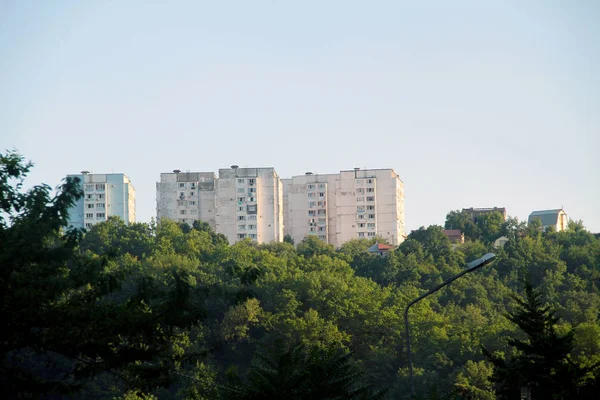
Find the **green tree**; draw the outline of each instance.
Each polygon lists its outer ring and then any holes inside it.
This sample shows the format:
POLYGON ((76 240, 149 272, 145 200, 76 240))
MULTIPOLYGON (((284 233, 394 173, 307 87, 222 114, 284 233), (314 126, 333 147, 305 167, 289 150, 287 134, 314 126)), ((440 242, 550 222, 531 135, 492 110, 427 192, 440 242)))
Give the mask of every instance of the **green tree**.
POLYGON ((514 296, 517 304, 515 311, 507 317, 520 328, 526 335, 525 339, 512 338, 507 342, 516 349, 516 354, 505 358, 492 353, 483 347, 484 356, 494 364, 493 380, 495 381, 498 395, 506 399, 518 398, 523 388, 529 391, 532 400, 553 399, 567 399, 578 398, 585 383, 586 374, 591 371, 591 367, 583 368, 573 362, 569 355, 573 347, 573 333, 571 329, 562 335, 558 333, 556 326, 559 320, 550 310, 550 306, 544 306, 541 301, 541 294, 528 283, 525 286, 525 298, 514 296))
POLYGON ((287 351, 282 341, 277 341, 273 346, 265 351, 256 351, 249 373, 247 383, 240 385, 232 385, 224 387, 225 396, 234 399, 296 400, 323 399, 381 399, 385 397, 387 389, 372 392, 370 384, 364 383, 363 373, 353 360, 351 354, 346 351, 337 349, 307 348, 302 345, 296 345, 287 351))

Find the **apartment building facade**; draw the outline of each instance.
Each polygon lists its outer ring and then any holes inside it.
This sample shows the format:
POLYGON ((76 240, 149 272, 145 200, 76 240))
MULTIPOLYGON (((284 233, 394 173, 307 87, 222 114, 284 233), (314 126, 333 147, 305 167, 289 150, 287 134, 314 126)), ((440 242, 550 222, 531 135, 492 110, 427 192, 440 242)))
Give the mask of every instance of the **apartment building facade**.
POLYGON ((403 183, 393 169, 358 169, 342 171, 338 174, 315 174, 309 173, 283 180, 284 190, 285 233, 290 235, 297 244, 307 235, 316 235, 321 239, 337 247, 354 238, 369 238, 381 236, 394 245, 401 243, 405 236, 404 201, 404 188, 403 183))
POLYGON ((160 177, 160 182, 156 182, 157 219, 159 220, 164 218, 179 222, 188 223, 192 224, 196 220, 200 220, 208 223, 212 229, 216 229, 216 223, 215 219, 216 211, 216 186, 217 178, 213 172, 183 172, 179 170, 175 170, 171 173, 162 173, 160 177))
POLYGON ((261 243, 283 240, 283 227, 284 223, 283 208, 283 186, 281 180, 273 168, 242 168, 234 165, 227 169, 219 169, 219 175, 216 192, 216 204, 217 208, 216 221, 216 231, 225 235, 231 243, 248 238, 261 243))
POLYGON ((100 174, 93 174, 83 170, 80 174, 71 174, 66 176, 79 178, 84 195, 74 206, 69 209, 69 225, 78 228, 89 228, 98 223, 106 220, 110 216, 116 216, 122 219, 127 224, 135 222, 136 218, 136 210, 135 206, 136 198, 135 189, 132 184, 130 179, 123 173, 100 174))

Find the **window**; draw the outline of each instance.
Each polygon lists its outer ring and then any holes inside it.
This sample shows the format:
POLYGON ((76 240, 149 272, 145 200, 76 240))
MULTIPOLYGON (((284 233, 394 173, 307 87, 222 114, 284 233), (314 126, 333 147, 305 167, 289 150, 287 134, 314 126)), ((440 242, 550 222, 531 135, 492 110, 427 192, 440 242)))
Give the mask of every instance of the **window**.
POLYGON ((186 214, 186 210, 180 210, 180 214, 183 215, 185 215, 186 214))
POLYGON ((372 184, 373 183, 373 179, 367 179, 367 184, 372 184))
POLYGON ((326 205, 326 201, 319 201, 318 204, 318 206, 325 207, 326 205))
POLYGON ((360 228, 364 228, 365 227, 365 223, 358 223, 358 227, 360 228))
POLYGON ((375 209, 375 206, 371 205, 369 205, 368 207, 367 205, 367 210, 371 211, 375 209))
POLYGON ((362 179, 357 179, 356 181, 356 185, 360 185, 360 186, 364 185, 364 180, 362 179))
POLYGON ((246 197, 238 197, 238 201, 240 202, 244 202, 245 198, 246 197))
POLYGON ((374 188, 370 187, 368 189, 367 187, 367 192, 370 193, 374 192, 374 188))
POLYGON ((325 196, 325 192, 319 192, 319 197, 324 197, 325 196))
POLYGON ((96 218, 105 218, 105 213, 96 213, 96 218))
POLYGON ((245 183, 245 179, 237 179, 237 181, 239 184, 243 184, 245 183))
POLYGON ((320 189, 324 189, 325 188, 325 184, 319 184, 318 187, 320 189))
POLYGON ((248 229, 251 230, 256 230, 256 225, 252 224, 250 224, 249 226, 248 224, 248 229))
POLYGON ((240 216, 238 216, 237 219, 239 221, 245 221, 246 219, 246 217, 242 215, 240 216))
POLYGON ((96 190, 105 190, 105 184, 96 184, 96 190))
POLYGON ((316 230, 316 228, 314 227, 310 227, 309 231, 310 229, 310 232, 315 232, 316 230))
POLYGON ((245 193, 245 188, 241 187, 237 189, 237 192, 240 193, 245 193))
POLYGON ((318 221, 319 225, 326 225, 326 220, 327 222, 326 218, 319 218, 318 221))
POLYGON ((187 205, 187 201, 182 200, 178 200, 177 203, 178 206, 185 206, 187 205))
POLYGON ((365 200, 365 198, 363 197, 357 197, 357 202, 364 202, 365 200))
POLYGON ((256 221, 256 215, 249 215, 247 218, 248 221, 256 221))
POLYGON ((369 228, 375 228, 375 223, 368 223, 367 226, 369 228))
POLYGON ((250 185, 254 185, 255 183, 255 179, 248 179, 248 184, 250 185))
POLYGON ((365 206, 357 206, 357 212, 364 212, 365 210, 365 206))
POLYGON ((246 230, 246 225, 238 225, 238 230, 246 230))
POLYGON ((255 202, 255 198, 253 197, 249 197, 248 200, 250 202, 255 202))
POLYGON ((93 191, 94 189, 94 185, 85 185, 85 191, 93 191))
POLYGON ((92 213, 86 213, 86 218, 93 218, 94 214, 92 213))
POLYGON ((319 227, 318 230, 320 232, 324 232, 326 231, 326 227, 319 227))
POLYGON ((190 192, 190 196, 194 196, 195 194, 195 192, 190 192))
POLYGON ((324 235, 320 235, 318 236, 320 240, 326 241, 326 236, 324 235))
POLYGON ((357 188, 356 191, 357 194, 364 194, 364 188, 357 188))
POLYGON ((309 190, 315 189, 315 185, 313 184, 309 184, 308 187, 309 190))
POLYGON ((316 203, 315 201, 310 201, 308 204, 309 207, 315 207, 316 203))
POLYGON ((94 204, 87 204, 87 208, 89 209, 93 209, 94 208, 94 204))
POLYGON ((188 201, 188 205, 196 205, 196 201, 188 201))
POLYGON ((308 193, 307 196, 309 198, 313 198, 315 197, 315 193, 308 193))
POLYGON ((318 215, 326 215, 326 210, 318 210, 318 215))
POLYGON ((85 227, 87 228, 91 228, 93 224, 91 223, 85 223, 85 227))
POLYGON ((93 194, 87 194, 86 197, 86 199, 91 200, 95 197, 94 196, 93 194))
POLYGON ((250 193, 254 193, 256 192, 256 188, 249 188, 248 191, 250 193))
POLYGON ((192 209, 191 211, 190 209, 190 214, 196 215, 197 214, 197 210, 196 209, 192 209))
POLYGON ((360 237, 364 237, 365 235, 365 233, 363 232, 359 232, 358 235, 360 237))
POLYGON ((195 189, 196 187, 196 183, 191 183, 190 186, 191 189, 195 189))
POLYGON ((367 196, 367 201, 370 202, 371 202, 375 201, 375 197, 371 196, 369 196, 368 198, 367 196))
POLYGON ((237 211, 240 212, 244 212, 245 210, 244 206, 238 206, 237 211))
POLYGON ((369 237, 373 237, 377 234, 374 232, 369 232, 367 233, 369 237))
POLYGON ((368 217, 370 219, 375 219, 375 214, 369 214, 368 217))
POLYGON ((255 234, 249 234, 249 237, 252 239, 256 239, 257 237, 257 235, 255 234))
POLYGON ((250 214, 256 214, 257 212, 257 206, 254 204, 251 204, 247 205, 247 212, 250 214))
POLYGON ((238 239, 244 239, 246 236, 246 234, 239 234, 237 235, 238 239))
POLYGON ((103 200, 105 197, 105 195, 103 194, 98 194, 97 197, 98 200, 103 200))
POLYGON ((359 216, 358 214, 358 219, 364 219, 365 217, 365 215, 364 214, 360 214, 359 216))
POLYGON ((180 192, 180 198, 184 198, 185 197, 185 193, 184 192, 180 192))
POLYGON ((316 215, 316 211, 314 210, 309 210, 308 213, 309 216, 314 216, 316 215))
POLYGON ((105 204, 103 203, 98 203, 97 205, 96 203, 96 208, 103 209, 105 208, 105 204))
POLYGON ((180 188, 185 188, 186 186, 186 184, 184 183, 179 183, 178 186, 180 188))

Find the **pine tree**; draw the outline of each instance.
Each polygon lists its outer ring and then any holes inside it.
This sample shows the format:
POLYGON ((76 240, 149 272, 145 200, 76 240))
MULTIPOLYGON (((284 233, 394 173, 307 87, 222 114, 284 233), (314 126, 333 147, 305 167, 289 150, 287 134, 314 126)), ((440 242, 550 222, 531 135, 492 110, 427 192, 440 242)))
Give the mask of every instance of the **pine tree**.
POLYGON ((527 339, 523 340, 512 338, 507 342, 517 350, 517 355, 504 359, 490 353, 487 349, 483 348, 484 355, 493 363, 495 368, 493 378, 495 382, 498 396, 502 399, 519 399, 523 389, 532 400, 563 399, 577 398, 584 384, 584 378, 591 368, 583 368, 575 364, 571 359, 569 355, 573 347, 573 330, 562 336, 557 333, 555 326, 559 320, 554 314, 549 307, 542 304, 540 292, 533 288, 531 284, 525 283, 525 298, 515 296, 516 310, 507 317, 514 323, 527 335, 527 339))

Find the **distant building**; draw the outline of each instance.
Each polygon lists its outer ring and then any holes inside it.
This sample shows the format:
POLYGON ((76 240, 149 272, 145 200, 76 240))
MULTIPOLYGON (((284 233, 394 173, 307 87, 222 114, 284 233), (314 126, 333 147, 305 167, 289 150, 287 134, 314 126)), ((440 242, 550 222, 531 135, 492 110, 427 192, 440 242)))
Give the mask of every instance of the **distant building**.
POLYGON ((393 250, 394 246, 389 245, 385 244, 377 243, 367 249, 369 253, 385 257, 388 256, 389 252, 393 250))
POLYGON ((335 174, 316 174, 308 173, 283 180, 284 196, 285 234, 289 234, 297 244, 308 235, 315 235, 324 241, 337 247, 354 238, 372 238, 379 235, 393 245, 401 243, 405 238, 404 223, 404 184, 393 169, 357 169, 342 171, 335 174))
POLYGON ((456 244, 463 244, 464 242, 464 233, 460 232, 462 231, 458 229, 450 229, 446 230, 443 230, 443 233, 447 236, 451 243, 456 244))
POLYGON ((476 208, 470 207, 472 208, 463 208, 462 211, 468 213, 473 221, 476 222, 478 217, 495 212, 501 213, 503 221, 506 221, 506 208, 502 207, 484 208, 476 208))
POLYGON ((282 242, 284 237, 283 186, 281 180, 273 168, 243 168, 233 165, 230 169, 219 169, 219 175, 216 193, 217 212, 216 217, 216 231, 227 236, 231 243, 248 238, 261 243, 267 243, 273 241, 282 242))
POLYGON ((200 220, 208 223, 212 229, 215 229, 216 200, 215 195, 216 177, 213 172, 182 172, 179 170, 175 170, 171 173, 161 173, 160 182, 156 182, 157 216, 158 221, 164 218, 175 221, 192 224, 196 220, 200 220))
POLYGON ((555 209, 551 210, 545 210, 535 211, 530 214, 528 218, 528 224, 535 220, 540 221, 542 226, 542 231, 551 226, 555 227, 556 231, 565 231, 568 227, 568 218, 566 212, 562 209, 555 209))
POLYGON ((69 209, 69 224, 76 228, 90 228, 94 225, 105 220, 110 216, 116 216, 120 218, 127 224, 135 222, 136 216, 135 199, 135 190, 130 180, 126 175, 121 173, 103 174, 93 174, 83 170, 80 174, 71 174, 66 176, 79 178, 84 195, 74 206, 69 209))

